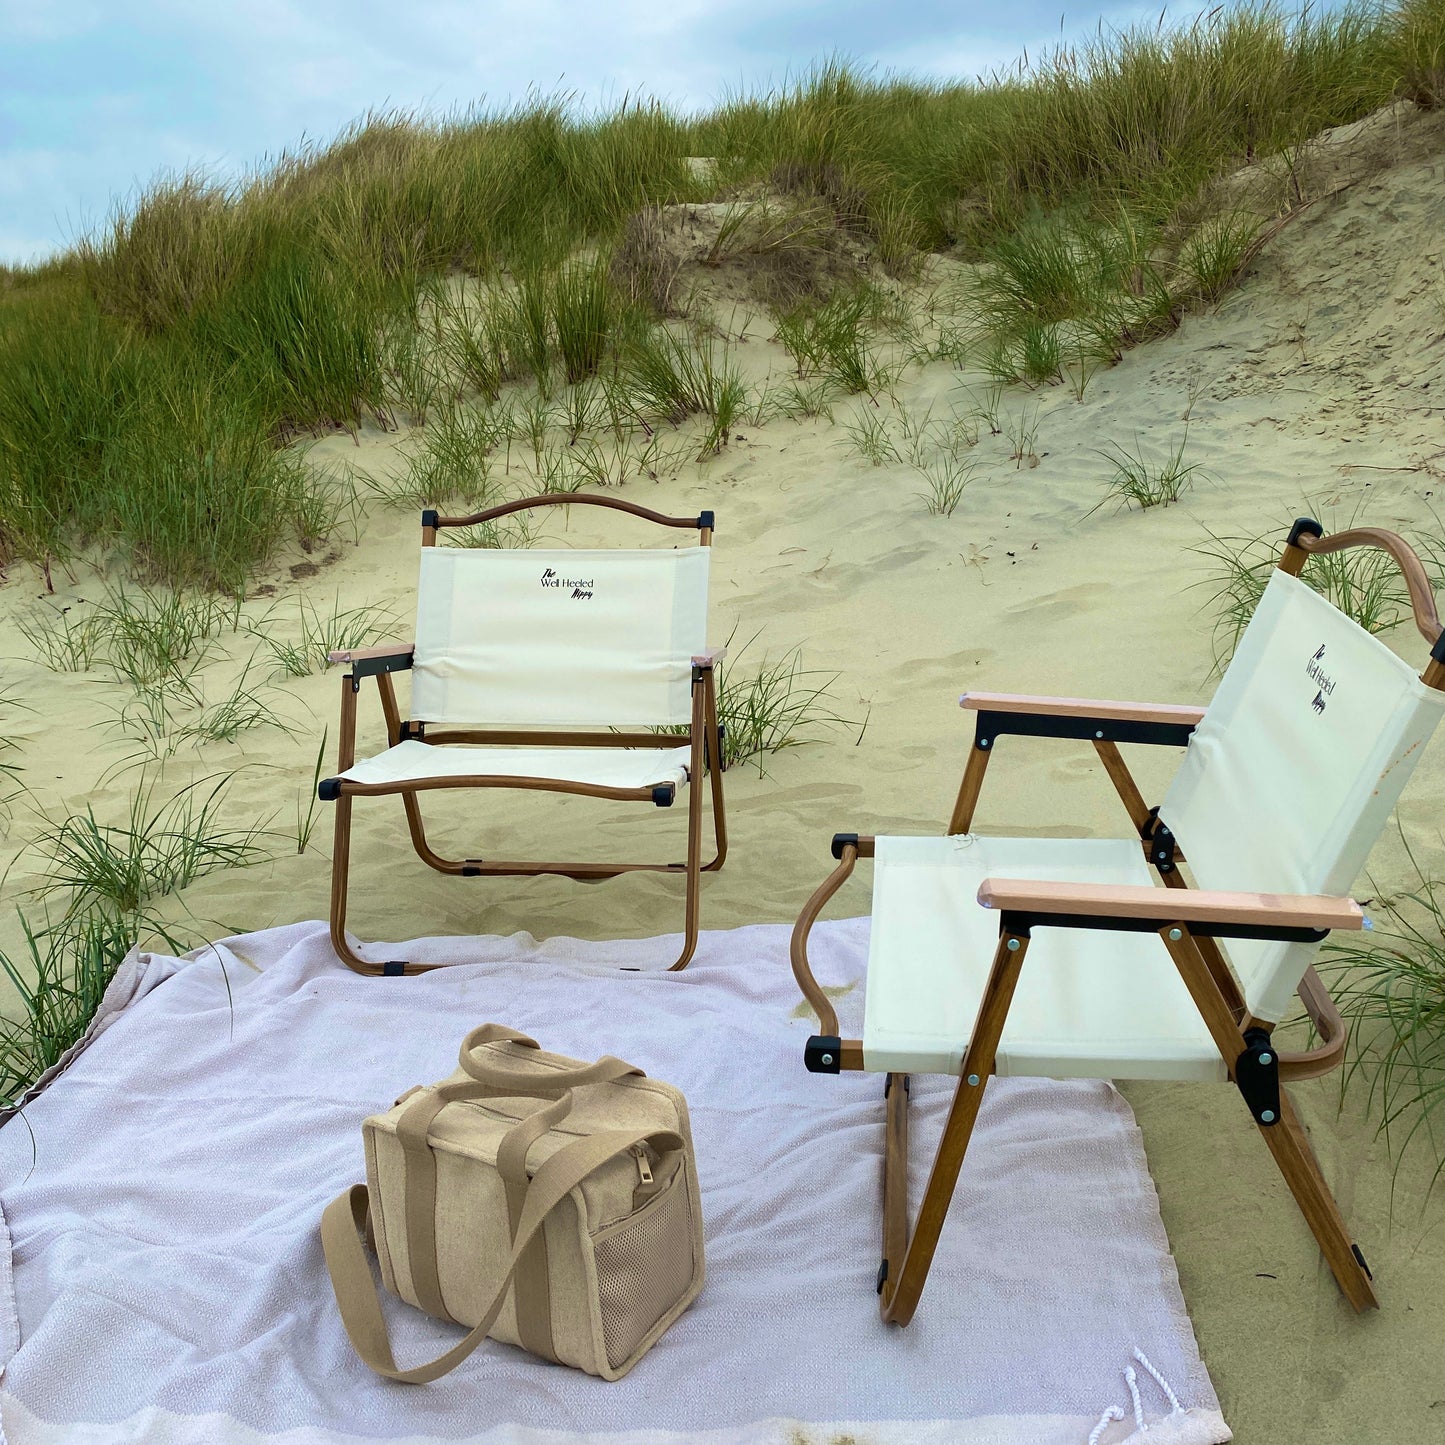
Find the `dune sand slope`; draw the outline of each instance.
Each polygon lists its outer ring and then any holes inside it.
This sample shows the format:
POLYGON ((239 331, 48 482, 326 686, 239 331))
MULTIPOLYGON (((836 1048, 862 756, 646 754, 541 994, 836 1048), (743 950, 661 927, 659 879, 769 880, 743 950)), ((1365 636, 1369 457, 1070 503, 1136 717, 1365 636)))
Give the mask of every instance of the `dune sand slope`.
MULTIPOLYGON (((966 688, 1202 703, 1213 690, 1209 564, 1194 548, 1216 536, 1279 535, 1298 513, 1441 533, 1434 509, 1445 493, 1445 134, 1440 119, 1398 110, 1369 134, 1390 165, 1312 207, 1282 230, 1224 304, 1097 376, 1080 403, 1062 386, 1003 398, 1004 434, 979 440, 974 477, 952 517, 928 515, 906 467, 867 465, 826 421, 748 427, 716 461, 625 494, 676 515, 716 509, 713 638, 747 644, 740 665, 800 646, 805 666, 833 675, 836 710, 867 724, 728 774, 732 857, 704 886, 704 927, 791 920, 827 867, 833 831, 937 831, 946 821, 970 735, 955 698, 966 688), (1186 460, 1203 468, 1180 504, 1142 513, 1099 508, 1111 442, 1159 459, 1186 435, 1186 460), (1033 458, 1014 459, 1007 431, 1036 423, 1033 458)), ((1384 1310, 1357 1320, 1342 1301, 1232 1090, 1162 1085, 1125 1087, 1141 1123, 1189 1307, 1226 1415, 1246 1443, 1440 1439, 1445 1398, 1437 1363, 1445 1326, 1445 1199, 1422 1208, 1429 1161, 1407 1158, 1391 1209, 1392 1163, 1365 1116, 1358 1086, 1342 1114, 1328 1080, 1297 1090, 1319 1153, 1377 1275, 1384 1310)), ((338 678, 315 675, 265 689, 294 730, 256 729, 238 743, 185 747, 167 762, 161 795, 195 777, 238 769, 224 812, 237 826, 270 816, 272 860, 203 877, 164 910, 195 939, 325 915, 331 822, 324 807, 310 849, 297 856, 292 819, 305 800, 323 727, 334 749, 338 678)), ((470 882, 436 876, 405 850, 398 805, 358 805, 352 925, 365 938, 460 932, 635 936, 675 930, 682 914, 678 880, 636 877, 589 888, 560 880, 470 882)), ((41 601, 36 579, 17 567, 0 591, 7 686, 31 712, 8 709, 5 725, 30 788, 0 845, 6 905, 0 947, 15 947, 14 907, 44 875, 35 809, 118 817, 137 783, 113 718, 129 693, 104 674, 53 674, 25 654, 12 618, 41 601)), ((376 508, 329 556, 287 559, 244 606, 244 617, 284 636, 301 595, 320 607, 390 607, 407 637, 418 540, 415 516, 376 508)), ((1127 823, 1089 748, 1012 739, 991 772, 977 820, 984 829, 1118 836, 1127 823)), ((492 795, 479 804, 438 803, 436 838, 466 850, 541 857, 585 833, 668 856, 683 819, 638 808, 492 795)), ((1445 870, 1438 809, 1445 794, 1445 743, 1423 759, 1399 821, 1426 870, 1445 870)), ((967 406, 984 383, 938 364, 905 375, 897 399, 912 414, 967 406)), ((374 431, 314 443, 317 460, 385 472, 408 438, 374 431)), ((259 644, 244 632, 222 636, 201 674, 209 697, 221 697, 259 644)), ((551 540, 578 546, 636 536, 626 524, 575 508, 551 540)), ((1371 859, 1372 880, 1386 893, 1411 879, 1399 836, 1389 836, 1371 859)), ((82 615, 101 591, 94 573, 77 573, 52 600, 82 615)), ((756 329, 740 349, 752 371, 784 368, 785 355, 756 329)), ((1174 757, 1139 756, 1138 777, 1158 798, 1174 757)), ((370 687, 362 699, 363 749, 382 737, 370 687)), ((1412 662, 1424 660, 1420 638, 1406 625, 1387 637, 1412 662)), ((867 909, 862 885, 838 900, 841 914, 867 909)))

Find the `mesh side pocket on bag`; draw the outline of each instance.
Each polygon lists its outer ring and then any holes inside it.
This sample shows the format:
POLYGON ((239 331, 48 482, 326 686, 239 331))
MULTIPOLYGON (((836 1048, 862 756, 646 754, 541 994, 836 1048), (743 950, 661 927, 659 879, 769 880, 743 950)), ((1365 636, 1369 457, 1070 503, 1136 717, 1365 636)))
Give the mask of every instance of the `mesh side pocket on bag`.
POLYGON ((604 1340, 609 1365, 616 1370, 629 1358, 652 1327, 686 1293, 692 1282, 694 1269, 691 1208, 684 1172, 680 1168, 672 1185, 628 1223, 593 1244, 604 1340))

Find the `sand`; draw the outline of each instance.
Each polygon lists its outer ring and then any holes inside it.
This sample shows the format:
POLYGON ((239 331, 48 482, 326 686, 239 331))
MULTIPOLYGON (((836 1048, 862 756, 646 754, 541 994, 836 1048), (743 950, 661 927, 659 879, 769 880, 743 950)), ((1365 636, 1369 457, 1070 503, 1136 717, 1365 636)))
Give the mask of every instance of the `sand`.
MULTIPOLYGON (((832 676, 836 711, 866 723, 727 775, 732 850, 725 871, 704 881, 704 927, 791 920, 829 866, 833 831, 939 831, 949 812, 971 732, 956 696, 967 688, 1204 703, 1213 689, 1209 563, 1194 549, 1216 536, 1279 535, 1298 513, 1441 533, 1434 511, 1445 477, 1445 121, 1401 108, 1376 121, 1369 139, 1389 164, 1290 221, 1224 303, 1095 377, 1081 402, 1065 386, 1005 395, 1004 416, 1037 420, 1036 458, 1013 459, 1008 437, 984 435, 972 453, 977 470, 953 516, 928 515, 906 467, 868 465, 846 445, 842 425, 863 402, 839 402, 835 420, 748 426, 718 458, 673 478, 628 484, 625 496, 674 514, 717 511, 712 636, 747 646, 739 665, 801 647, 804 666, 832 676), (1203 468, 1179 504, 1143 512, 1099 508, 1110 442, 1160 458, 1185 435, 1187 460, 1203 468)), ((1244 1442, 1423 1440, 1445 1436, 1438 1342, 1445 1337, 1445 1197, 1424 1203, 1432 1161, 1408 1155, 1396 1181, 1357 1081, 1341 1113, 1337 1083, 1326 1079, 1295 1091, 1328 1174, 1376 1274, 1383 1310, 1361 1319, 1348 1310, 1232 1090, 1147 1083, 1124 1088, 1139 1117, 1189 1308, 1226 1416, 1244 1442)), ((336 674, 267 683, 263 694, 293 727, 252 730, 234 744, 185 745, 165 765, 161 796, 195 777, 237 771, 223 813, 237 827, 270 819, 269 861, 204 877, 163 909, 190 940, 325 915, 331 818, 324 806, 308 850, 298 856, 294 833, 324 728, 333 756, 340 682, 336 674)), ((112 718, 129 693, 105 673, 54 674, 30 658, 10 619, 43 601, 84 611, 102 590, 93 571, 61 576, 47 601, 35 575, 17 566, 0 589, 5 684, 31 711, 3 715, 32 797, 18 802, 0 853, 5 875, 0 947, 15 949, 14 909, 44 876, 35 807, 56 818, 92 805, 103 821, 120 817, 138 780, 112 718)), ((635 877, 602 884, 443 879, 404 851, 399 806, 383 799, 357 806, 352 927, 366 939, 453 931, 637 937, 680 927, 679 880, 635 877)), ((293 636, 298 595, 321 607, 391 607, 406 638, 418 542, 415 515, 374 506, 326 555, 287 557, 261 580, 242 617, 293 636)), ((991 771, 976 822, 981 829, 1119 836, 1127 824, 1091 749, 1011 738, 991 771)), ((566 799, 490 795, 479 805, 437 806, 437 838, 467 849, 546 857, 582 820, 604 838, 669 856, 683 816, 566 799)), ((1445 796, 1445 744, 1437 741, 1421 763, 1398 820, 1426 871, 1445 871, 1438 807, 1445 796)), ((909 370, 896 390, 903 409, 942 416, 985 385, 940 363, 909 370)), ((316 461, 385 472, 409 438, 372 429, 311 444, 316 461)), ((243 631, 221 637, 201 675, 218 698, 261 642, 243 631)), ((567 545, 626 539, 624 524, 577 508, 548 535, 567 545)), ((1361 897, 1402 888, 1411 877, 1398 834, 1378 846, 1361 897)), ((786 369, 786 357, 757 326, 738 350, 752 373, 786 369)), ((1174 758, 1135 751, 1146 796, 1159 798, 1174 758)), ((362 749, 381 742, 380 714, 369 688, 362 701, 362 749)), ((1414 664, 1426 651, 1411 626, 1386 636, 1414 664)), ((858 883, 834 912, 865 912, 866 886, 858 883)))

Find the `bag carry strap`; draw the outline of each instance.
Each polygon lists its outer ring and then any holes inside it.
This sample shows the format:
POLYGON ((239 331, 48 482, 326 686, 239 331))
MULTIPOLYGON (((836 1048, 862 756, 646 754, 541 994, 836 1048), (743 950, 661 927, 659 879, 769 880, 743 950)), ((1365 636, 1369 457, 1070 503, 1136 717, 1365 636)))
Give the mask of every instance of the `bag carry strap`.
MULTIPOLYGON (((506 1091, 471 1081, 419 1090, 408 1098, 396 1122, 396 1137, 403 1154, 403 1220, 413 1288, 420 1307, 437 1318, 452 1320, 442 1297, 435 1234, 437 1167, 429 1132, 436 1117, 453 1101, 493 1097, 506 1091)), ((550 1091, 551 1102, 524 1116, 502 1137, 496 1165, 506 1187, 511 1228, 515 1235, 527 1182, 525 1159, 531 1144, 572 1110, 571 1090, 550 1091)), ((522 1269, 527 1298, 541 1302, 541 1315, 528 1303, 520 1323, 524 1344, 536 1354, 551 1357, 550 1318, 544 1307, 547 1299, 545 1245, 540 1239, 522 1269)))
MULTIPOLYGON (((522 1345, 537 1356, 556 1362, 557 1358, 552 1326, 550 1268, 545 1232, 540 1232, 519 1256, 515 1269, 514 1299, 516 1307, 518 1336, 522 1345)), ((530 1146, 570 1113, 574 1094, 566 1089, 554 1100, 522 1118, 499 1142, 495 1164, 506 1194, 511 1238, 516 1239, 529 1186, 525 1163, 530 1146)), ((429 1238, 428 1247, 435 1253, 435 1236, 429 1238)), ((427 1165, 435 1170, 434 1155, 427 1165)))
POLYGON ((591 1173, 617 1155, 645 1142, 661 1150, 684 1148, 681 1136, 672 1130, 608 1130, 566 1145, 542 1165, 530 1183, 514 1239, 511 1258, 480 1321, 453 1347, 429 1363, 401 1370, 395 1363, 375 1281, 360 1238, 369 1225, 369 1199, 366 1185, 351 1186, 327 1206, 320 1221, 323 1250, 345 1329, 360 1358, 379 1375, 404 1383, 428 1383, 456 1368, 485 1339, 499 1315, 520 1258, 554 1207, 591 1173))
POLYGON ((605 1056, 590 1064, 538 1074, 526 1073, 507 1067, 504 1059, 489 1050, 484 1056, 480 1051, 479 1045, 499 1041, 512 1042, 533 1050, 538 1047, 534 1040, 502 1025, 484 1024, 469 1032, 463 1040, 459 1053, 459 1064, 471 1077, 483 1083, 524 1094, 524 1086, 545 1091, 613 1081, 631 1075, 646 1076, 642 1070, 613 1056, 605 1056))

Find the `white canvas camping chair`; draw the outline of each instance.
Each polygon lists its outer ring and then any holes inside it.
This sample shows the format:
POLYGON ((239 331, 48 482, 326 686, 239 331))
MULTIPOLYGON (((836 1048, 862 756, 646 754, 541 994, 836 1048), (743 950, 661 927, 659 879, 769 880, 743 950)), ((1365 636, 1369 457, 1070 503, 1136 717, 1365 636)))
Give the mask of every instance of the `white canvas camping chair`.
POLYGON ((971 693, 961 703, 976 714, 975 738, 946 837, 834 837, 839 866, 806 904, 792 936, 793 972, 821 1023, 804 1056, 813 1072, 863 1069, 886 1074, 883 1246, 878 1282, 883 1319, 905 1325, 914 1315, 990 1075, 1232 1081, 1238 1088, 1346 1296, 1358 1310, 1377 1304, 1369 1276, 1282 1085, 1327 1072, 1341 1062, 1346 1030, 1310 961, 1329 929, 1360 929, 1364 915, 1347 895, 1445 706, 1445 640, 1420 560, 1397 535, 1363 528, 1324 538, 1318 522, 1300 519, 1208 708, 971 693), (986 837, 969 833, 976 802, 995 743, 1008 733, 1091 741, 1137 832, 1121 840, 986 837), (1385 549, 1404 571, 1417 624, 1433 649, 1422 677, 1298 579, 1309 556, 1359 545, 1385 549), (863 856, 875 862, 863 1039, 840 1039, 836 1013, 807 966, 808 929, 863 856), (908 1074, 955 1074, 960 1079, 917 1217, 910 1231, 907 1192, 908 1074), (1120 742, 1187 748, 1177 775, 1158 809, 1147 807, 1118 750, 1120 742), (1298 993, 1320 1039, 1309 1052, 1276 1052, 1270 1034, 1298 993))
POLYGON ((359 957, 346 937, 351 811, 356 797, 401 796, 414 851, 433 869, 465 877, 560 875, 591 882, 643 870, 685 876, 684 941, 674 968, 684 968, 697 945, 699 873, 720 869, 727 853, 715 668, 726 650, 705 646, 713 512, 676 519, 612 497, 549 493, 457 518, 424 511, 415 642, 332 652, 330 661, 349 664, 342 685, 338 775, 320 782, 319 797, 336 804, 330 932, 337 954, 355 970, 369 974, 407 974, 442 965, 407 959, 374 964, 359 957), (599 861, 551 862, 441 857, 427 842, 419 795, 437 789, 537 790, 669 807, 682 787, 688 795, 685 861, 667 863, 599 861), (438 531, 484 524, 526 509, 560 505, 608 507, 665 527, 698 531, 697 545, 666 549, 438 548, 438 531), (365 678, 376 678, 387 731, 387 750, 358 762, 355 757, 356 697, 365 678), (710 774, 716 852, 711 862, 702 863, 703 775, 710 774), (390 674, 411 671, 411 718, 402 719, 390 674))

